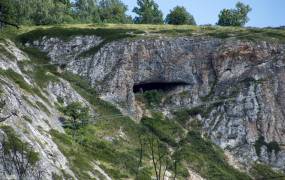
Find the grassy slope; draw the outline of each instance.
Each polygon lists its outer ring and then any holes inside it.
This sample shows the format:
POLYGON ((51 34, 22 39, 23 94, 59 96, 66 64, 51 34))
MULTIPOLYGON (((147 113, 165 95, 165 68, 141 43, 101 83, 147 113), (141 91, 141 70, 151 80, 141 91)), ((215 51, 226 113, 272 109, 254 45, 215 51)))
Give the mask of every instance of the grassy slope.
MULTIPOLYGON (((163 143, 174 148, 179 147, 175 155, 183 160, 178 165, 178 177, 184 179, 188 174, 186 167, 190 167, 198 172, 204 177, 218 179, 222 177, 228 179, 248 179, 249 177, 243 173, 241 173, 229 166, 226 161, 221 149, 211 143, 206 139, 200 137, 199 132, 195 131, 188 132, 186 137, 182 132, 185 131, 180 124, 184 122, 182 117, 171 120, 166 120, 161 117, 157 116, 153 118, 146 118, 139 124, 135 123, 127 117, 121 115, 119 111, 111 105, 97 98, 96 92, 89 86, 87 82, 78 77, 68 73, 61 75, 56 73, 54 66, 35 66, 33 72, 25 72, 23 67, 31 64, 20 64, 24 73, 29 74, 40 88, 45 88, 47 81, 56 80, 58 76, 69 81, 77 92, 90 102, 100 115, 100 119, 93 125, 90 125, 81 129, 79 134, 82 139, 82 144, 75 143, 68 134, 61 134, 55 131, 51 131, 54 140, 62 151, 68 158, 72 168, 76 174, 78 178, 83 179, 89 178, 87 171, 93 171, 92 163, 99 160, 102 168, 106 170, 113 178, 118 179, 130 177, 134 178, 138 161, 139 136, 143 133, 149 135, 153 135, 163 143), (126 139, 118 136, 122 130, 126 135, 126 139), (103 139, 107 137, 113 138, 112 142, 103 139)), ((273 29, 250 29, 227 27, 229 28, 213 27, 179 26, 163 25, 103 25, 82 24, 78 25, 47 26, 39 27, 24 27, 16 32, 10 29, 2 33, 0 38, 9 38, 15 41, 19 47, 29 55, 34 65, 46 64, 49 60, 43 54, 34 49, 26 48, 20 44, 38 39, 43 36, 58 37, 66 40, 75 35, 94 35, 101 36, 104 40, 101 46, 108 42, 124 38, 145 37, 144 33, 148 34, 147 37, 155 37, 159 35, 176 36, 208 36, 222 38, 235 37, 240 39, 261 40, 266 40, 280 42, 285 42, 285 30, 273 29)), ((146 152, 143 163, 143 167, 139 175, 141 179, 149 179, 154 173, 152 166, 149 160, 149 152, 146 152)), ((33 88, 25 84, 22 78, 15 76, 11 76, 11 78, 22 88, 34 94, 33 88)), ((11 73, 9 69, 1 74, 9 77, 11 73)), ((263 168, 255 168, 255 175, 263 168)), ((86 53, 93 53, 97 50, 96 48, 86 53)), ((273 174, 271 171, 266 174, 273 174)), ((188 111, 186 114, 191 115, 188 111)))
POLYGON ((7 37, 13 39, 18 35, 24 34, 33 31, 33 34, 29 37, 34 39, 38 37, 45 30, 44 34, 48 36, 60 36, 65 38, 74 35, 86 35, 95 34, 101 36, 113 36, 112 32, 131 32, 134 34, 145 32, 150 36, 154 36, 159 34, 171 36, 208 36, 220 38, 226 38, 233 37, 241 39, 254 40, 259 40, 276 41, 284 43, 285 41, 285 29, 269 28, 249 28, 231 27, 209 26, 197 26, 183 25, 179 26, 169 25, 147 25, 125 24, 65 24, 67 25, 47 26, 25 26, 18 30, 12 29, 8 29, 3 32, 1 32, 0 37, 7 37))

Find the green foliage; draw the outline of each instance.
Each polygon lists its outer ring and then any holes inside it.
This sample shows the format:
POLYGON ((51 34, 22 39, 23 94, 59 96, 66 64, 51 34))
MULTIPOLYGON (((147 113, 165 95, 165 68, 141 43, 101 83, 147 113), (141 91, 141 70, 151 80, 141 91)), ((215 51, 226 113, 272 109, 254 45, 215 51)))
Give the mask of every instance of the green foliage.
POLYGON ((42 110, 49 115, 51 114, 47 107, 42 103, 40 101, 36 101, 37 106, 42 110))
POLYGON ((1 126, 0 129, 6 134, 7 138, 5 141, 3 146, 5 155, 16 152, 23 156, 23 158, 27 158, 26 160, 28 161, 30 165, 34 166, 39 160, 39 155, 38 153, 33 151, 33 150, 28 143, 26 143, 22 142, 22 141, 15 132, 10 126, 1 126))
POLYGON ((275 141, 273 141, 269 143, 265 142, 265 138, 263 136, 259 136, 259 137, 255 143, 254 145, 255 147, 256 153, 259 157, 261 152, 261 147, 264 146, 268 147, 267 148, 267 152, 271 154, 273 151, 274 150, 276 154, 281 150, 279 144, 275 141))
POLYGON ((20 0, 22 1, 15 0, 11 0, 11 4, 13 5, 13 10, 12 14, 14 15, 15 19, 18 24, 33 24, 37 25, 58 24, 62 23, 71 22, 72 21, 71 12, 71 6, 67 3, 62 1, 56 0, 47 0, 43 1, 33 0, 20 0))
POLYGON ((33 92, 33 90, 32 86, 31 86, 26 82, 22 76, 11 69, 6 69, 8 70, 0 70, 0 75, 6 76, 7 77, 13 81, 22 89, 27 91, 28 92, 33 92))
MULTIPOLYGON (((12 9, 13 7, 11 2, 9 1, 11 0, 1 0, 0 3, 0 20, 3 21, 8 22, 13 21, 13 16, 12 9)), ((0 22, 0 28, 4 27, 7 24, 0 22)))
POLYGON ((127 7, 125 4, 123 4, 121 0, 101 0, 99 3, 99 10, 100 18, 101 22, 108 23, 132 23, 132 19, 131 17, 126 15, 127 7))
POLYGON ((166 23, 176 25, 184 25, 182 24, 196 25, 196 23, 194 17, 188 12, 187 11, 185 7, 181 6, 177 6, 172 10, 171 10, 169 14, 166 17, 166 23))
POLYGON ((252 10, 249 5, 246 5, 240 2, 239 1, 236 5, 236 9, 224 9, 220 12, 219 17, 218 23, 216 24, 223 26, 244 26, 249 20, 249 18, 247 16, 248 13, 252 10))
POLYGON ((185 139, 180 142, 181 149, 176 152, 176 156, 183 160, 190 164, 191 167, 205 178, 208 179, 215 179, 219 180, 224 179, 224 180, 231 179, 233 180, 238 179, 243 180, 247 179, 251 179, 247 174, 242 173, 230 166, 227 162, 221 149, 215 145, 213 145, 210 141, 205 139, 201 137, 199 131, 190 131, 185 139))
POLYGON ((104 39, 104 43, 129 37, 134 37, 134 35, 129 34, 131 33, 136 34, 143 33, 143 31, 136 29, 120 29, 100 28, 96 29, 92 28, 70 28, 55 27, 51 28, 43 29, 40 28, 23 34, 19 36, 18 36, 17 40, 24 44, 28 42, 32 42, 36 40, 38 40, 45 36, 46 37, 56 37, 66 41, 75 36, 82 35, 80 36, 89 35, 95 35, 100 37, 104 39))
POLYGON ((141 123, 145 126, 162 141, 172 146, 177 146, 177 139, 181 138, 183 136, 183 132, 182 128, 173 121, 165 119, 166 120, 164 120, 160 118, 152 118, 144 117, 141 119, 141 123))
POLYGON ((0 75, 5 76, 13 81, 22 89, 32 94, 35 94, 44 100, 48 103, 50 103, 49 102, 45 96, 43 96, 39 89, 28 84, 22 76, 11 69, 6 69, 8 70, 0 70, 0 75))
POLYGON ((268 166, 263 164, 255 163, 250 170, 250 172, 256 180, 257 179, 272 179, 285 180, 285 175, 281 172, 276 171, 272 170, 272 168, 268 166))
POLYGON ((60 107, 61 112, 62 111, 64 115, 68 117, 64 123, 64 127, 72 130, 72 134, 73 138, 77 138, 74 136, 78 135, 76 133, 79 128, 86 126, 89 122, 90 117, 89 112, 89 108, 85 107, 79 102, 74 102, 64 107, 60 107))
POLYGON ((138 15, 134 20, 135 23, 144 24, 162 24, 163 22, 163 14, 161 10, 159 10, 159 8, 158 4, 155 3, 154 0, 137 0, 137 3, 138 7, 135 7, 132 11, 138 15))
POLYGON ((11 19, 18 24, 24 25, 28 24, 43 25, 53 24, 72 23, 78 22, 81 23, 96 23, 105 22, 122 23, 126 23, 130 22, 131 18, 126 15, 127 6, 123 4, 120 0, 75 0, 72 4, 70 0, 47 0, 43 1, 35 0, 9 0, 1 0, 1 3, 5 8, 1 11, 5 12, 5 20, 11 19))
POLYGON ((151 91, 146 91, 142 93, 137 94, 137 98, 142 100, 148 107, 152 108, 158 106, 161 102, 163 96, 163 92, 162 91, 154 90, 149 90, 151 91))
POLYGON ((79 22, 92 23, 100 22, 100 18, 98 13, 98 9, 97 5, 96 0, 75 0, 75 7, 74 16, 76 20, 77 18, 79 22))
POLYGON ((50 59, 48 58, 46 53, 44 53, 37 49, 36 48, 22 47, 22 51, 24 51, 28 56, 31 61, 32 61, 33 69, 27 71, 25 70, 25 66, 29 67, 31 63, 26 61, 18 64, 21 68, 22 72, 24 72, 32 78, 36 82, 39 87, 44 88, 45 88, 50 81, 58 81, 58 77, 54 76, 58 74, 57 69, 55 65, 49 64, 50 63, 50 59))

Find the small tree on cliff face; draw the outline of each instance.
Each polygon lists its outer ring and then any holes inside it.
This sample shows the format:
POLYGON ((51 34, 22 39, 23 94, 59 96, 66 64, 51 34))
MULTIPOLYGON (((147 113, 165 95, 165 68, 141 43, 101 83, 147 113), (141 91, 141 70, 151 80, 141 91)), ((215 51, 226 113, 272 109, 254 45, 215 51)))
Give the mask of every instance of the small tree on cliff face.
POLYGON ((79 128, 82 127, 87 124, 90 117, 88 108, 83 106, 80 102, 74 102, 62 108, 62 113, 63 111, 64 115, 68 117, 64 125, 66 128, 70 128, 72 131, 72 135, 74 139, 76 135, 79 128))
POLYGON ((192 25, 196 25, 196 23, 193 16, 188 12, 187 11, 185 7, 181 6, 177 6, 172 10, 171 10, 169 14, 166 17, 166 23, 176 25, 181 25, 185 24, 192 25))
POLYGON ((220 12, 219 17, 219 19, 217 25, 226 26, 243 26, 249 21, 248 14, 252 9, 251 8, 249 5, 246 5, 240 2, 239 1, 236 5, 236 9, 224 9, 220 12))

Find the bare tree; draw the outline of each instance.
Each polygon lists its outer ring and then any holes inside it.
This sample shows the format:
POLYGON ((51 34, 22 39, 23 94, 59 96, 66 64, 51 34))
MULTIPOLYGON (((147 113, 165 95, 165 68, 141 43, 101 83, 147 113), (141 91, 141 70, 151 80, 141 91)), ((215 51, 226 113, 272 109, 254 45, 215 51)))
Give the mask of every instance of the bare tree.
POLYGON ((140 168, 142 166, 142 162, 144 153, 144 149, 146 142, 145 144, 145 140, 142 134, 141 136, 140 134, 139 139, 139 145, 140 143, 139 152, 139 159, 137 168, 136 173, 136 179, 138 179, 140 168))
POLYGON ((170 161, 171 161, 169 153, 166 147, 164 147, 160 141, 152 136, 149 136, 147 139, 148 145, 150 150, 151 156, 152 161, 157 180, 162 180, 164 179, 166 175, 166 171, 169 170, 170 161))
POLYGON ((9 127, 8 130, 6 128, 5 133, 7 135, 4 135, 2 141, 2 145, 0 149, 0 161, 1 159, 3 165, 4 171, 10 175, 14 173, 16 173, 16 174, 20 180, 21 180, 34 170, 34 168, 37 164, 38 160, 39 160, 38 153, 34 152, 31 146, 26 143, 23 142, 14 134, 13 133, 9 127))

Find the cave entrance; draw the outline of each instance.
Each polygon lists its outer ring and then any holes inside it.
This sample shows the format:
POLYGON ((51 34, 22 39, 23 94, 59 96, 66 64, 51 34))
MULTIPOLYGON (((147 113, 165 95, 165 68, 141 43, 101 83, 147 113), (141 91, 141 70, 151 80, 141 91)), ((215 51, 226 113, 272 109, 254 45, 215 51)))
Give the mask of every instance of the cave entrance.
POLYGON ((182 82, 152 82, 150 83, 145 83, 135 84, 133 87, 133 92, 136 93, 148 91, 154 90, 167 91, 171 90, 179 86, 184 86, 189 84, 182 82))

